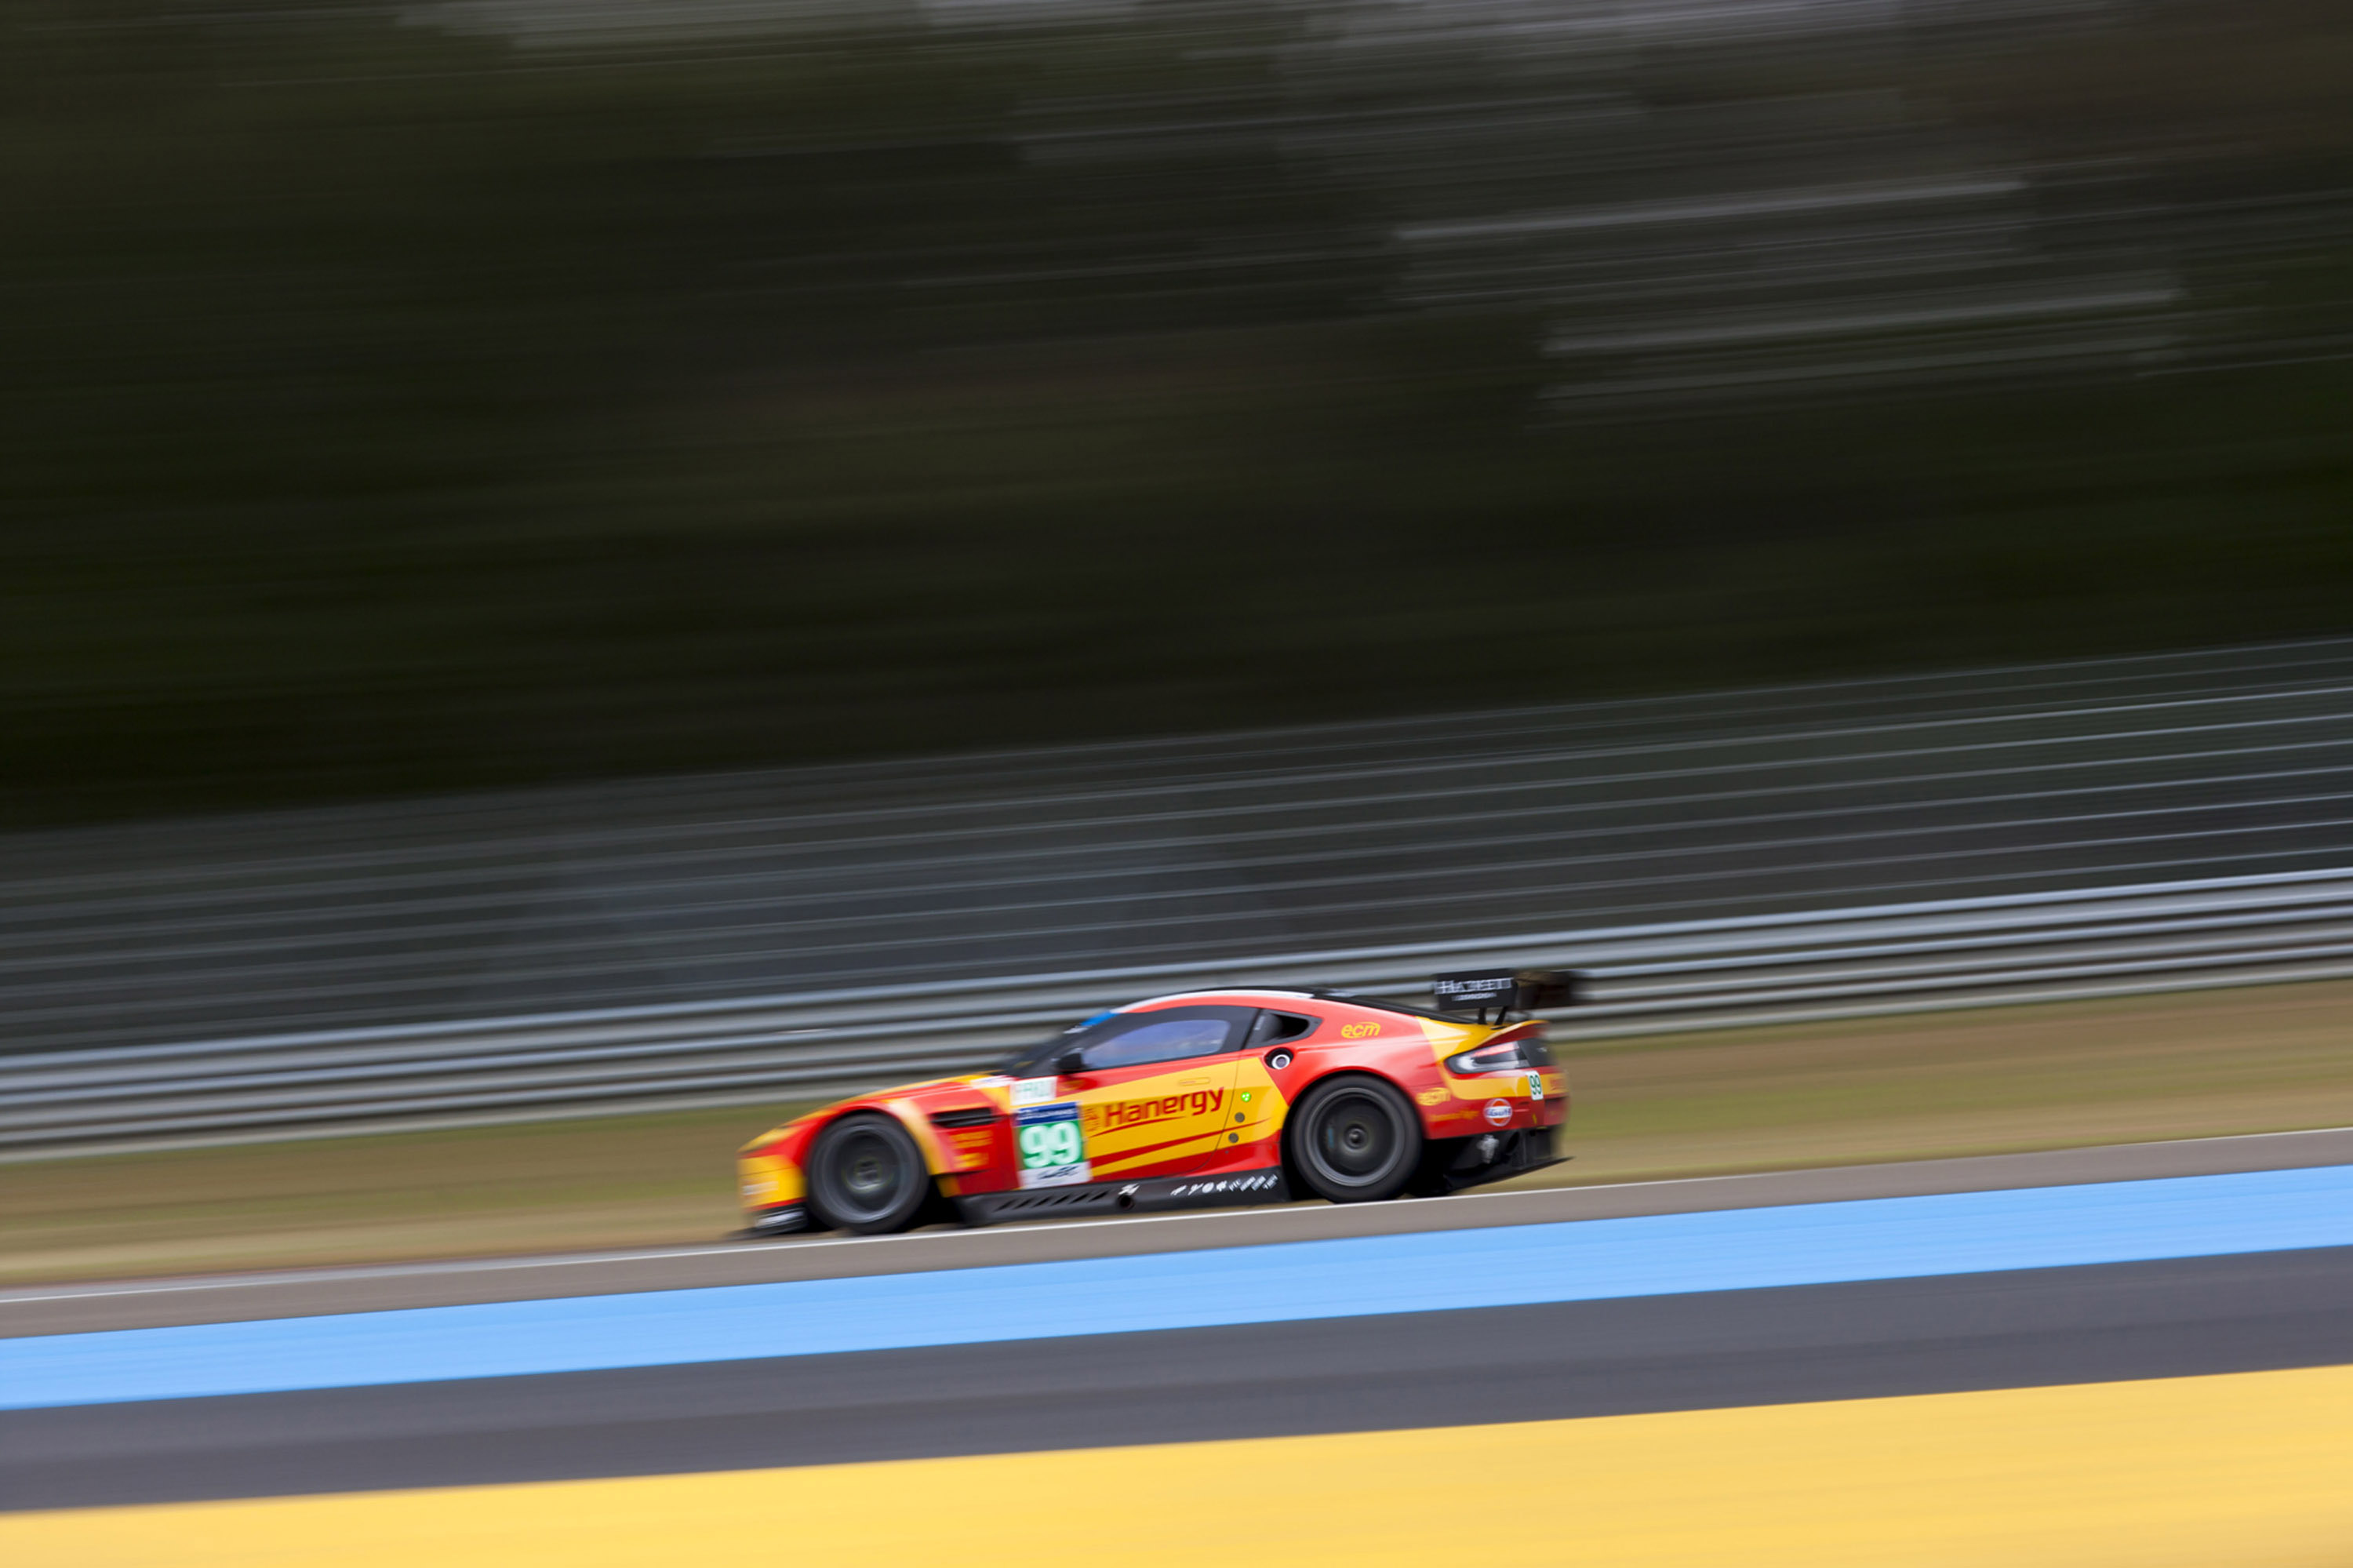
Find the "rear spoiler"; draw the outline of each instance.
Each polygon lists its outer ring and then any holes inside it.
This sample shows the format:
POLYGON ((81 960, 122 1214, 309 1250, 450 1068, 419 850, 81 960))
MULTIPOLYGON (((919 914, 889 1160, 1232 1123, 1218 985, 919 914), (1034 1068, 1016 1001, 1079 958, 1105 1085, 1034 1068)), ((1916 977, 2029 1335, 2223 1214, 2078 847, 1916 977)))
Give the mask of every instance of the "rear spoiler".
POLYGON ((1525 1012, 1573 1005, 1580 1000, 1580 977, 1569 971, 1493 969, 1446 973, 1432 977, 1431 989, 1437 1010, 1451 1013, 1473 1012, 1483 1025, 1488 1009, 1494 1009, 1499 1025, 1512 1011, 1525 1012))

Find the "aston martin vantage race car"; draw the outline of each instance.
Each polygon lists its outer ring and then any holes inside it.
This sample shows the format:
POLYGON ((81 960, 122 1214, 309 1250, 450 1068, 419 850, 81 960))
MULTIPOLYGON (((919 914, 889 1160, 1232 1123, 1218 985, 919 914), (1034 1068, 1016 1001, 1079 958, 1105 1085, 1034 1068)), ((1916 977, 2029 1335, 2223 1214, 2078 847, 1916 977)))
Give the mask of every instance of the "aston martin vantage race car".
POLYGON ((1569 1000, 1569 983, 1555 976, 1482 971, 1437 977, 1435 1010, 1323 990, 1239 989, 1163 995, 1099 1014, 984 1074, 934 1080, 841 1101, 765 1133, 740 1150, 741 1202, 754 1235, 827 1228, 871 1235, 945 1220, 965 1223, 1324 1199, 1339 1203, 1446 1193, 1552 1165, 1569 1104, 1564 1079, 1544 1043, 1542 1021, 1510 1014, 1569 1000))

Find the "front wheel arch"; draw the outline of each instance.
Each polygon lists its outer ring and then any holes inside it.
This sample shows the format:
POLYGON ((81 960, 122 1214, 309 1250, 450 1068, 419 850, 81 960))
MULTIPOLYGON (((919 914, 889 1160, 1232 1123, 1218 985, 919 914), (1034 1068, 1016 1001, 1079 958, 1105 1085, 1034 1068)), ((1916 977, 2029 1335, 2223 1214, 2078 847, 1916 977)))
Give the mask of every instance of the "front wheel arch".
POLYGON ((820 1128, 808 1144, 803 1169, 807 1204, 812 1220, 821 1226, 855 1234, 886 1234, 912 1228, 937 1200, 938 1189, 920 1143, 896 1118, 881 1111, 865 1110, 844 1114, 820 1128))

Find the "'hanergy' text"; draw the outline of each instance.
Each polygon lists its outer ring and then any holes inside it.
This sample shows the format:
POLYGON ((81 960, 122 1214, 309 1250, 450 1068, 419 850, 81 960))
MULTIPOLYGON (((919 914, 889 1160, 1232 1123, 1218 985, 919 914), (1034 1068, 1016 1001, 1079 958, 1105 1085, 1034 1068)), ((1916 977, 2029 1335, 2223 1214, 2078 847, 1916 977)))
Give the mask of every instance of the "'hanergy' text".
POLYGON ((1084 1110, 1086 1135, 1091 1139, 1112 1132, 1181 1117, 1210 1117, 1219 1112, 1226 1091, 1221 1089, 1194 1091, 1146 1099, 1087 1106, 1084 1110))

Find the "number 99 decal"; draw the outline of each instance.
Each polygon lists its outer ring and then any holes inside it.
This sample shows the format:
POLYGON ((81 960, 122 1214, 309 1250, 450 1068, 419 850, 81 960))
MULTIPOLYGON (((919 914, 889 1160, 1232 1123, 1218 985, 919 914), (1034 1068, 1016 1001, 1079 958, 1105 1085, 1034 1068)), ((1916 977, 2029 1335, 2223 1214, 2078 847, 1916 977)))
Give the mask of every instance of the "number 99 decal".
POLYGON ((1016 1112, 1016 1142, 1019 1159, 1018 1182, 1022 1188, 1082 1183, 1092 1180, 1077 1103, 1063 1103, 1022 1107, 1016 1112))
POLYGON ((1018 1137, 1023 1167, 1033 1169, 1073 1164, 1081 1158, 1082 1139, 1077 1122, 1068 1120, 1031 1125, 1021 1128, 1018 1137))

